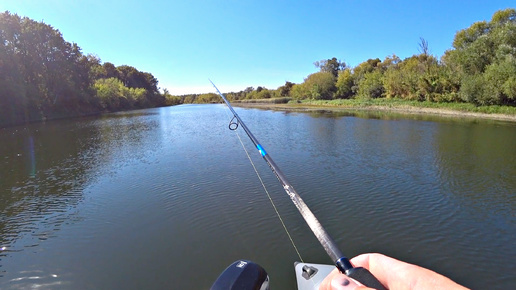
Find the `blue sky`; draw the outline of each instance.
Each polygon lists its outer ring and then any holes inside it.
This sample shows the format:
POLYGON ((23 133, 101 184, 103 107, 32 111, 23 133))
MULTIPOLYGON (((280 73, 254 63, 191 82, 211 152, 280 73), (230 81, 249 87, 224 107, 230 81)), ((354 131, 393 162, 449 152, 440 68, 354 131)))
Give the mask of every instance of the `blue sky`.
POLYGON ((314 61, 335 57, 351 66, 355 66, 370 58, 383 58, 394 53, 403 59, 418 53, 418 44, 421 36, 428 41, 431 54, 440 57, 451 46, 455 33, 477 21, 490 20, 493 13, 499 10, 516 6, 515 1, 465 1, 447 0, 424 1, 338 0, 317 1, 263 0, 258 1, 236 0, 219 1, 203 0, 170 1, 92 0, 0 0, 0 11, 7 10, 48 24, 61 31, 65 40, 77 43, 86 54, 91 53, 99 56, 103 62, 110 62, 116 65, 131 65, 142 71, 152 73, 159 81, 159 86, 175 94, 214 92, 207 78, 212 79, 223 92, 242 90, 249 86, 263 86, 274 90, 288 81, 299 83, 310 74, 316 72, 314 61))

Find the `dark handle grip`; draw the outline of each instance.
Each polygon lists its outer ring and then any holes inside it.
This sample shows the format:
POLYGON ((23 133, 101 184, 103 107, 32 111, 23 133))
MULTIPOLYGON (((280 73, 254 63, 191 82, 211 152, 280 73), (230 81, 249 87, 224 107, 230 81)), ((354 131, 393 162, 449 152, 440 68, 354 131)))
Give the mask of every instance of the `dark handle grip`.
POLYGON ((354 268, 348 269, 345 274, 349 277, 359 282, 365 286, 376 289, 381 290, 387 290, 378 280, 376 277, 374 277, 372 273, 365 268, 361 267, 356 267, 354 268))

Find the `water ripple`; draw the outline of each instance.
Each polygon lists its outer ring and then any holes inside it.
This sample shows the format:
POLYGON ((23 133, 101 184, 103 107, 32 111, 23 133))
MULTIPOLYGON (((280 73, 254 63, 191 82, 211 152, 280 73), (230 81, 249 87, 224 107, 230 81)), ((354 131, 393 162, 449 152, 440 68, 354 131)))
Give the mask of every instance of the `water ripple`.
MULTIPOLYGON (((80 122, 57 122, 51 126, 15 133, 9 143, 16 144, 2 161, 1 176, 13 176, 12 181, 0 180, 7 192, 1 192, 0 286, 58 288, 128 288, 135 287, 162 288, 173 284, 179 288, 206 288, 227 264, 239 258, 253 259, 265 266, 283 288, 291 288, 293 282, 287 279, 297 255, 233 132, 227 130, 227 121, 221 106, 202 106, 190 105, 125 114, 108 115, 80 122), (27 175, 31 166, 25 165, 25 134, 32 134, 36 165, 34 174, 27 175), (194 270, 207 256, 212 264, 205 270, 202 280, 194 270)), ((510 260, 515 252, 511 241, 515 229, 514 162, 513 129, 397 119, 388 120, 322 115, 295 114, 239 109, 248 124, 309 206, 348 256, 366 252, 381 252, 449 274, 460 282, 475 281, 470 286, 510 285, 513 268, 510 260), (492 267, 478 270, 468 265, 492 265, 493 260, 508 266, 501 274, 492 267)), ((328 258, 285 192, 250 142, 246 144, 288 229, 306 260, 327 263, 328 258)))

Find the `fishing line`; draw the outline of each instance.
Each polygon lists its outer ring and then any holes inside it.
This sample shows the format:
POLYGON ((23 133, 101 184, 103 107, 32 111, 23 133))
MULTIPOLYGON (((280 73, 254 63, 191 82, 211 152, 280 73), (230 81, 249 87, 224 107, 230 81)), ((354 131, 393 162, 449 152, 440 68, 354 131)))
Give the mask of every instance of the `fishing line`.
MULTIPOLYGON (((238 121, 235 122, 235 117, 233 117, 229 124, 229 129, 235 132, 237 137, 253 168, 266 194, 270 201, 272 206, 282 225, 292 245, 301 261, 301 262, 305 263, 299 251, 284 222, 272 198, 255 165, 238 132, 236 129, 238 128, 238 121)), ((230 116, 227 110, 224 110, 226 114, 230 117, 230 116)))
MULTIPOLYGON (((286 177, 263 147, 238 115, 229 102, 210 79, 210 81, 216 90, 231 111, 234 117, 237 121, 232 120, 229 124, 236 124, 235 127, 241 126, 244 131, 260 153, 265 161, 276 176, 293 203, 325 250, 340 272, 368 287, 381 290, 386 289, 366 268, 360 267, 354 267, 349 260, 343 254, 339 249, 337 244, 324 228, 302 198, 288 181, 286 177)), ((243 147, 243 144, 240 137, 238 137, 243 147)))

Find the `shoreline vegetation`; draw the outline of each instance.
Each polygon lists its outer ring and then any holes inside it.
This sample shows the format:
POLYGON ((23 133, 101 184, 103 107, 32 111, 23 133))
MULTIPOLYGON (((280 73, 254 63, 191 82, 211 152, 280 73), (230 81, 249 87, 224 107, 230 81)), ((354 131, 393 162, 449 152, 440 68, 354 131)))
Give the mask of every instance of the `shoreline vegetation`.
MULTIPOLYGON (((299 110, 314 109, 388 111, 415 114, 453 115, 513 121, 516 114, 516 9, 508 8, 494 13, 490 21, 475 22, 470 27, 457 31, 451 47, 439 58, 430 54, 429 44, 424 38, 420 38, 419 53, 402 60, 394 54, 383 59, 371 58, 352 68, 335 57, 314 62, 315 67, 320 70, 309 75, 299 84, 286 81, 284 85, 274 89, 248 87, 243 91, 226 93, 226 99, 240 106, 268 107, 272 109, 299 110)), ((141 71, 129 65, 116 66, 109 62, 102 62, 98 56, 92 54, 84 55, 77 44, 65 41, 61 33, 50 25, 6 12, 0 14, 0 81, 0 128, 32 122, 85 116, 120 111, 193 103, 221 103, 220 96, 214 93, 174 96, 166 89, 158 87, 158 80, 150 73, 141 71)))
MULTIPOLYGON (((490 21, 479 21, 456 33, 452 47, 439 58, 430 54, 429 43, 420 37, 419 53, 402 60, 394 54, 386 57, 382 60, 378 58, 369 59, 354 67, 349 67, 346 63, 335 58, 317 61, 313 64, 320 70, 307 76, 302 83, 297 84, 289 82, 273 91, 263 87, 249 87, 239 92, 231 92, 226 94, 227 99, 239 106, 292 110, 323 109, 365 111, 389 111, 401 113, 470 117, 513 121, 516 114, 516 9, 509 8, 495 12, 490 21)), ((181 96, 183 103, 219 103, 219 96, 215 94, 181 96)))
POLYGON ((398 113, 408 115, 428 115, 441 116, 455 118, 466 118, 481 119, 516 122, 516 108, 504 106, 486 106, 478 107, 471 104, 445 104, 426 102, 418 102, 399 100, 392 100, 386 99, 365 101, 361 100, 300 101, 293 101, 289 99, 280 98, 278 99, 262 99, 237 101, 233 103, 234 106, 246 108, 254 108, 272 110, 278 110, 290 112, 324 111, 343 112, 379 112, 398 113))

